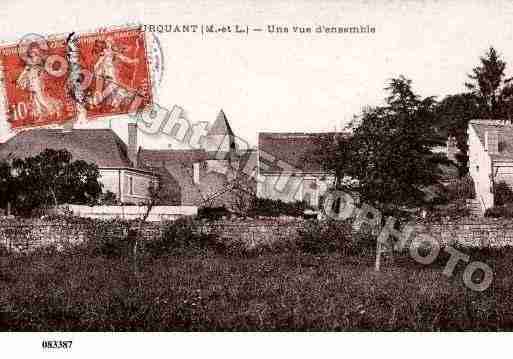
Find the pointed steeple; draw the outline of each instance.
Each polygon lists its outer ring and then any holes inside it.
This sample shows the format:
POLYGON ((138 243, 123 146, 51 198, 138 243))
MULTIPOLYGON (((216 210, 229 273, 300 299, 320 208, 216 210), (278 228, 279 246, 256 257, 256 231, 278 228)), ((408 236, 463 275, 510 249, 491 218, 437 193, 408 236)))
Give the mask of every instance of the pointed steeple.
POLYGON ((206 151, 227 152, 236 150, 235 137, 230 125, 223 110, 221 109, 213 125, 209 129, 206 136, 206 142, 204 147, 206 151))
POLYGON ((234 136, 234 134, 223 110, 221 109, 216 119, 216 120, 209 130, 207 135, 223 135, 234 136))

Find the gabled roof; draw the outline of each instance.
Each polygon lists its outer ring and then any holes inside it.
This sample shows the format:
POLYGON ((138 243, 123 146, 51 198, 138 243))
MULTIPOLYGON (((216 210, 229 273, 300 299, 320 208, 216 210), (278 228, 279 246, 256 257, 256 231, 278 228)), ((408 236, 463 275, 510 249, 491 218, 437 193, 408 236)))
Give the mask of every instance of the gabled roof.
POLYGON ((259 165, 261 174, 282 173, 285 169, 278 165, 276 161, 282 161, 295 168, 297 173, 320 173, 325 172, 322 168, 321 164, 318 158, 322 152, 323 147, 332 137, 344 135, 341 133, 330 132, 320 133, 270 133, 259 133, 258 145, 259 151, 259 165), (270 155, 275 159, 270 164, 269 159, 265 158, 265 154, 270 155))
POLYGON ((72 154, 74 160, 82 160, 95 163, 99 167, 132 167, 127 155, 127 148, 123 141, 110 129, 75 129, 68 131, 64 131, 60 129, 31 129, 19 133, 0 146, 0 159, 23 158, 34 156, 47 149, 59 150, 64 149, 68 151, 72 154))
POLYGON ((490 154, 490 158, 494 161, 513 161, 513 124, 504 121, 494 120, 484 120, 480 119, 478 120, 470 120, 469 125, 473 127, 483 147, 485 144, 485 133, 488 131, 496 131, 498 136, 499 153, 494 154, 490 154))
POLYGON ((212 135, 225 135, 234 136, 234 134, 230 126, 225 114, 223 110, 221 109, 214 123, 210 128, 207 134, 207 136, 212 135))

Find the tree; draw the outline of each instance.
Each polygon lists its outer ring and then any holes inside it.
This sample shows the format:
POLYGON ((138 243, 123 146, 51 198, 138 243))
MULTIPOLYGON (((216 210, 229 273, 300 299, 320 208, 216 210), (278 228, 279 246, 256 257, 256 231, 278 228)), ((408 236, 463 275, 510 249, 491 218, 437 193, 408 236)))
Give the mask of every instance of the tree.
POLYGON ((359 193, 362 200, 376 207, 384 213, 394 213, 404 207, 421 206, 427 202, 423 189, 438 182, 441 174, 440 164, 449 162, 445 156, 433 153, 430 149, 445 142, 438 136, 435 126, 434 98, 430 97, 422 99, 412 91, 411 80, 401 76, 390 81, 386 89, 389 93, 386 106, 371 108, 362 113, 361 118, 355 125, 351 142, 351 160, 346 169, 347 173, 358 182, 355 189, 359 193))
POLYGON ((143 225, 148 218, 153 207, 166 196, 165 190, 164 192, 159 179, 156 183, 151 182, 148 188, 148 199, 146 202, 146 209, 144 213, 141 217, 136 220, 136 226, 127 228, 127 240, 131 247, 132 257, 133 273, 137 280, 138 279, 139 269, 139 261, 138 257, 139 251, 139 246, 141 239, 141 233, 143 225))
POLYGON ((9 206, 9 203, 12 203, 14 196, 14 184, 11 167, 9 163, 5 161, 0 161, 0 207, 5 208, 9 206))
POLYGON ((468 124, 470 120, 487 116, 481 113, 482 109, 480 105, 480 100, 474 93, 460 93, 462 94, 451 95, 447 96, 436 105, 436 125, 439 131, 442 136, 447 136, 456 138, 458 148, 460 152, 457 158, 460 170, 460 175, 464 175, 468 171, 467 166, 468 157, 467 154, 468 147, 467 142, 467 132, 468 124))
POLYGON ((473 68, 472 73, 468 75, 470 82, 465 83, 465 86, 479 99, 479 103, 481 107, 481 112, 486 118, 495 119, 507 118, 511 120, 512 108, 513 110, 512 101, 513 89, 511 85, 511 78, 505 78, 506 63, 501 58, 500 54, 491 46, 484 56, 480 57, 480 65, 473 68))
POLYGON ((87 204, 96 202, 101 194, 102 186, 98 181, 99 171, 96 165, 81 160, 73 161, 70 153, 65 150, 58 150, 48 149, 35 156, 12 160, 12 166, 14 189, 16 199, 15 208, 25 214, 30 214, 34 209, 58 205, 64 203, 87 204))
POLYGON ((345 133, 338 133, 333 135, 321 136, 318 138, 319 143, 314 153, 307 153, 304 159, 306 161, 313 159, 319 163, 324 170, 334 175, 335 179, 334 185, 336 189, 344 189, 344 179, 346 178, 348 165, 352 160, 351 155, 351 139, 349 134, 345 133))

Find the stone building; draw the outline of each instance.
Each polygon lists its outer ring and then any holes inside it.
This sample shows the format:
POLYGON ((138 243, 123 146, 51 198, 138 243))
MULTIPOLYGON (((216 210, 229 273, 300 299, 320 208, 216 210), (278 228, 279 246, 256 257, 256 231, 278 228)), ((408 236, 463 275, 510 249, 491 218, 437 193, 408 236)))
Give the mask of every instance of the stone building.
POLYGON ((0 146, 0 160, 11 160, 15 158, 23 158, 35 156, 46 149, 60 150, 64 149, 71 153, 73 160, 82 160, 90 163, 94 163, 98 166, 100 174, 100 181, 103 185, 103 191, 112 191, 120 202, 138 204, 144 202, 148 199, 148 189, 151 183, 157 181, 158 177, 151 171, 137 167, 130 159, 126 145, 111 129, 55 129, 37 128, 20 132, 0 146))
POLYGON ((513 125, 509 122, 493 120, 471 120, 468 126, 468 141, 469 173, 473 180, 475 188, 476 197, 475 201, 483 214, 486 209, 494 206, 496 202, 495 191, 498 183, 505 183, 509 188, 513 188, 513 125))
POLYGON ((0 159, 23 158, 36 155, 48 148, 57 150, 64 149, 69 151, 74 159, 94 163, 99 167, 100 177, 104 190, 113 192, 121 203, 139 204, 149 200, 149 186, 159 183, 161 188, 159 205, 225 206, 229 208, 239 204, 244 196, 254 196, 256 192, 256 182, 253 176, 245 175, 244 168, 256 168, 256 151, 251 149, 242 150, 237 148, 235 136, 222 109, 216 120, 209 130, 200 148, 187 150, 169 149, 149 150, 138 146, 138 128, 136 123, 128 123, 128 144, 124 143, 112 129, 31 129, 20 132, 0 146, 0 159))
POLYGON ((335 179, 334 175, 324 169, 319 158, 327 141, 336 140, 337 133, 259 133, 258 144, 258 152, 259 156, 258 169, 259 180, 257 186, 257 195, 261 198, 277 199, 286 202, 305 201, 310 207, 318 208, 321 198, 334 183, 335 179))

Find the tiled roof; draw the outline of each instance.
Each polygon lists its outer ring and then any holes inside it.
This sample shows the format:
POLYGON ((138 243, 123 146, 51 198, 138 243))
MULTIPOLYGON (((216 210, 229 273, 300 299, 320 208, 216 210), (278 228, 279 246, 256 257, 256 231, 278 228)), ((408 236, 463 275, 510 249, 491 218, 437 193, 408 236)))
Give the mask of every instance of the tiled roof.
POLYGON ((470 124, 475 130, 476 134, 477 134, 482 145, 485 146, 485 135, 486 131, 497 131, 499 148, 499 153, 495 154, 490 154, 491 159, 494 161, 513 161, 513 124, 504 121, 492 120, 471 120, 470 124))
MULTIPOLYGON (((140 167, 158 171, 159 175, 166 180, 163 187, 174 187, 168 190, 174 193, 178 203, 192 205, 205 205, 205 201, 209 198, 217 198, 218 195, 227 191, 227 188, 230 184, 230 179, 226 176, 213 170, 209 171, 205 161, 213 159, 221 159, 228 158, 227 153, 222 153, 214 157, 214 153, 201 150, 146 150, 142 149, 139 151, 138 162, 140 167), (193 163, 201 162, 200 171, 200 183, 196 185, 193 181, 193 163)), ((238 172, 238 178, 247 181, 247 186, 256 189, 256 182, 242 171, 247 169, 251 172, 256 166, 256 160, 255 150, 249 150, 247 151, 239 151, 229 156, 237 163, 231 163, 238 172)), ((220 165, 225 161, 219 161, 220 165)))
POLYGON ((72 154, 74 160, 82 160, 95 163, 99 167, 132 167, 127 155, 127 148, 123 141, 111 129, 74 129, 70 131, 65 131, 58 129, 31 129, 19 133, 0 146, 0 159, 17 158, 24 158, 36 155, 48 148, 56 150, 64 149, 68 151, 72 154))
POLYGON ((340 133, 326 132, 324 133, 259 133, 258 146, 260 153, 259 159, 260 173, 264 174, 279 173, 283 172, 284 168, 278 165, 276 161, 283 161, 298 170, 296 172, 315 173, 324 172, 318 157, 322 152, 323 147, 327 142, 336 136, 344 135, 340 133), (272 156, 275 160, 271 163, 261 154, 265 153, 272 156))
POLYGON ((190 163, 203 161, 208 158, 207 153, 203 150, 172 150, 174 149, 166 150, 157 150, 141 149, 139 153, 139 161, 140 165, 155 166, 161 166, 163 162, 178 163, 190 163))

